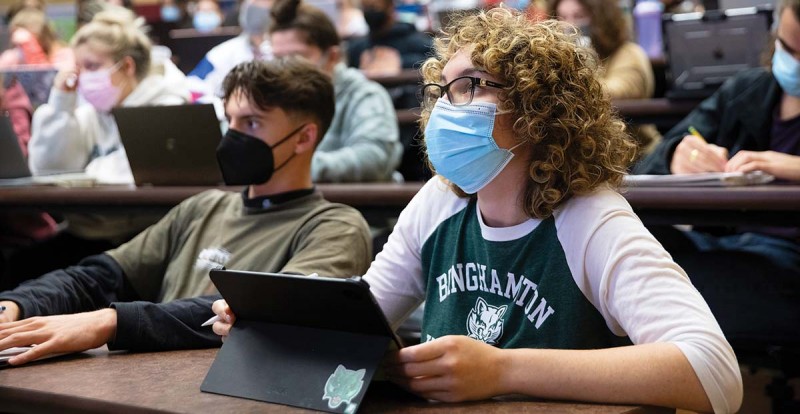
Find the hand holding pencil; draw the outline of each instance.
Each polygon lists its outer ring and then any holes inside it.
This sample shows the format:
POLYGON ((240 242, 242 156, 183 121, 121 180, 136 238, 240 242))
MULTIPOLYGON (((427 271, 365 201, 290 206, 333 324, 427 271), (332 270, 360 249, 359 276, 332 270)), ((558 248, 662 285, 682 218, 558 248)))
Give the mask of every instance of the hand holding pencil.
POLYGON ((675 149, 670 166, 671 172, 675 174, 710 172, 721 172, 725 170, 728 159, 728 153, 727 149, 713 144, 709 144, 698 130, 692 126, 688 128, 689 134, 685 135, 682 140, 675 149))

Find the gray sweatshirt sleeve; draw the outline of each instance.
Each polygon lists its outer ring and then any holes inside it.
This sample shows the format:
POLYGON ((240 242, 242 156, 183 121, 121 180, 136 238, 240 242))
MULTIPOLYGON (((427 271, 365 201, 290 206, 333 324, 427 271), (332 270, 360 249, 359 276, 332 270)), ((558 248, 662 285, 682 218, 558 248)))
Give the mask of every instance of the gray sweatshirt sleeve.
POLYGON ((32 124, 32 135, 29 145, 29 167, 34 175, 63 172, 80 171, 84 169, 88 163, 93 144, 93 129, 88 124, 97 120, 89 108, 77 106, 77 92, 66 92, 52 88, 48 102, 37 109, 34 114, 32 124))
POLYGON ((336 141, 336 148, 330 148, 330 142, 320 146, 315 153, 312 164, 312 179, 316 182, 348 182, 371 181, 388 181, 399 164, 402 152, 396 115, 390 96, 382 86, 370 81, 368 85, 363 86, 358 92, 350 94, 344 99, 337 98, 336 105, 343 107, 337 113, 331 128, 324 138, 323 143, 327 140, 336 141))

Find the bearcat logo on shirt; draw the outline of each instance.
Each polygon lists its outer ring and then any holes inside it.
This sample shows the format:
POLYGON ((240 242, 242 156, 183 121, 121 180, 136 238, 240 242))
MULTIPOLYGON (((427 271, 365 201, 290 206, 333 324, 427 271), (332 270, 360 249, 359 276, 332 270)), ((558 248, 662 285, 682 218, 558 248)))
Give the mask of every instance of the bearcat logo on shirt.
POLYGON ((490 345, 496 345, 503 332, 503 316, 507 309, 507 305, 497 307, 488 304, 484 299, 479 297, 474 308, 470 310, 467 320, 468 337, 482 341, 490 345))
POLYGON ((208 248, 202 250, 199 254, 194 267, 199 270, 207 270, 222 269, 230 258, 231 254, 230 252, 223 248, 218 247, 208 248))

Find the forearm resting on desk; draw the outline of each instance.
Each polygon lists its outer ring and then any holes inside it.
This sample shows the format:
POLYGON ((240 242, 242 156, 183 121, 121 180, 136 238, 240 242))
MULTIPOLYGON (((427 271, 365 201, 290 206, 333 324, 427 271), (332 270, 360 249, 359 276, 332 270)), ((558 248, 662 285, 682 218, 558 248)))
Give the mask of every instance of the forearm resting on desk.
POLYGON ((680 408, 703 412, 712 412, 712 406, 690 363, 676 346, 668 343, 653 343, 626 347, 594 350, 545 350, 517 349, 504 351, 504 366, 508 367, 499 380, 504 394, 515 393, 547 398, 599 402, 642 404, 680 408))

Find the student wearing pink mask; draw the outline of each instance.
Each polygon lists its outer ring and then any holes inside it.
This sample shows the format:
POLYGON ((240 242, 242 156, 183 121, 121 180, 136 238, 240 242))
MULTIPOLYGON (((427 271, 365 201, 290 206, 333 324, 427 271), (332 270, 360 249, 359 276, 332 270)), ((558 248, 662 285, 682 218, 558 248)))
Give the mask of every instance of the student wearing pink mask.
POLYGON ((37 110, 33 117, 32 136, 29 146, 30 154, 29 164, 34 174, 42 174, 84 170, 98 180, 132 184, 133 179, 111 110, 115 106, 176 105, 188 102, 189 94, 183 83, 168 81, 151 66, 151 43, 132 13, 121 8, 98 13, 94 19, 75 34, 71 43, 76 59, 76 67, 63 70, 57 75, 48 103, 37 110))

